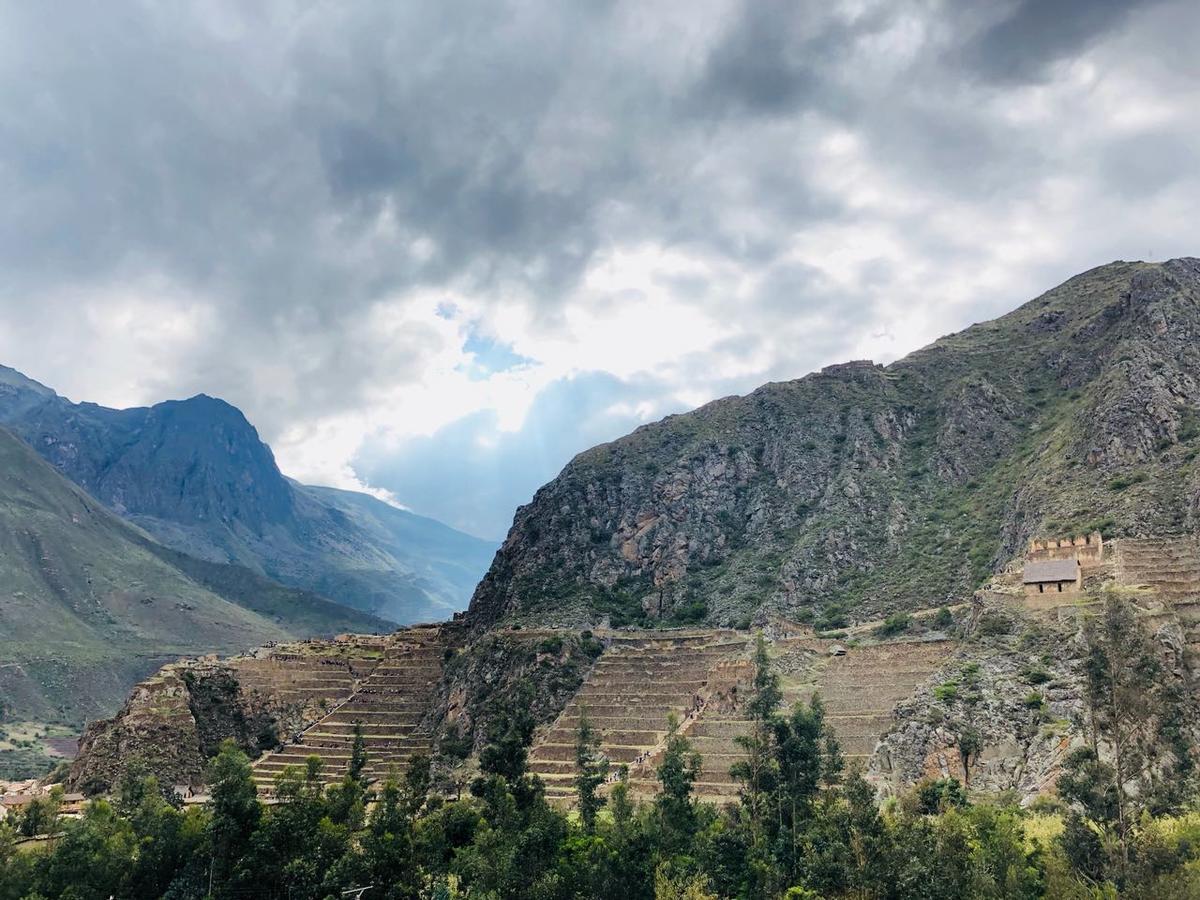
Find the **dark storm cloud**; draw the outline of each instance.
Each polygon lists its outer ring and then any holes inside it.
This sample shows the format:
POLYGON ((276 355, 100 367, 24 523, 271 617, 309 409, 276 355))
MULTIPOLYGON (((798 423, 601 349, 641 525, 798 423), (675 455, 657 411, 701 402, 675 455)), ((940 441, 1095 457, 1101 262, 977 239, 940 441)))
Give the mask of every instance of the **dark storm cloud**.
MULTIPOLYGON (((986 27, 964 46, 961 56, 962 61, 988 78, 1011 82, 1035 81, 1045 77, 1048 68, 1057 62, 1075 55, 1123 24, 1127 17, 1154 4, 1159 0, 1021 0, 1011 4, 998 20, 986 27)), ((986 8, 987 4, 977 4, 976 9, 986 8)))
MULTIPOLYGON (((724 0, 654 3, 539 0, 227 3, 8 3, 0 8, 0 344, 37 377, 91 400, 79 363, 125 365, 149 399, 207 390, 239 403, 270 439, 350 411, 366 416, 454 349, 435 324, 391 316, 410 297, 467 296, 477 317, 502 304, 526 308, 531 329, 548 339, 567 330, 572 309, 624 303, 586 284, 588 268, 624 249, 668 250, 708 264, 647 275, 646 297, 665 295, 731 332, 634 380, 601 374, 560 379, 520 435, 560 432, 546 458, 557 460, 647 413, 806 371, 955 296, 946 326, 966 324, 965 279, 983 272, 976 312, 1011 305, 1027 290, 1129 251, 1127 241, 1176 236, 1193 187, 1194 118, 1182 114, 1199 73, 1190 37, 1199 23, 1194 3, 1030 0, 993 4, 929 0, 853 3, 724 0), (1064 99, 1032 95, 1086 53, 1099 76, 1064 99), (1149 198, 1164 207, 1127 231, 1088 232, 1092 222, 1133 222, 1120 205, 1149 198), (1026 278, 996 276, 1039 237, 1055 258, 1028 261, 1026 278)), ((482 413, 442 432, 423 459, 508 459, 502 475, 526 494, 549 471, 517 436, 475 448, 492 420, 482 413)), ((403 496, 418 450, 400 447, 392 467, 370 446, 371 474, 403 496)), ((479 501, 489 531, 503 503, 481 484, 452 503, 479 501)), ((531 335, 488 334, 490 340, 535 358, 531 335)), ((423 510, 471 519, 429 497, 423 510)))

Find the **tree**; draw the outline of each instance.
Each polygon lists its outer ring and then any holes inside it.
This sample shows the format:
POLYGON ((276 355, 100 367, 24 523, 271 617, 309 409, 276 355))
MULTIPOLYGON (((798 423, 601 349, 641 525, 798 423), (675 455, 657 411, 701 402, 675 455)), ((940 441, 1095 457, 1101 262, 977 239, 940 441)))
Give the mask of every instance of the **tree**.
POLYGON ((777 710, 782 698, 778 675, 772 667, 762 632, 757 635, 754 661, 755 673, 747 712, 751 722, 750 733, 736 737, 736 742, 745 752, 745 758, 731 766, 730 774, 742 783, 741 798, 750 823, 753 847, 760 850, 763 840, 765 823, 772 794, 776 787, 778 765, 773 754, 777 710))
POLYGON ((973 761, 983 749, 984 743, 982 735, 978 729, 973 724, 965 724, 956 731, 956 742, 964 777, 964 784, 970 785, 970 767, 973 761))
POLYGON ((662 759, 656 772, 662 789, 655 803, 665 843, 670 852, 674 852, 686 845, 695 832, 696 822, 695 802, 692 795, 694 783, 699 775, 701 763, 699 754, 695 753, 686 738, 679 733, 679 721, 673 714, 668 720, 668 736, 662 759))
POLYGON ((364 859, 362 882, 381 886, 380 896, 390 898, 414 898, 420 895, 421 882, 414 858, 413 836, 414 818, 411 805, 405 798, 403 789, 395 780, 389 779, 384 785, 376 805, 371 814, 366 832, 361 839, 364 859))
POLYGON ((349 777, 356 781, 361 781, 368 759, 361 723, 355 722, 353 728, 353 739, 351 755, 348 770, 349 777))
POLYGON ((812 808, 825 782, 824 771, 826 764, 840 766, 840 752, 832 738, 826 739, 824 723, 824 708, 818 696, 814 696, 809 704, 797 703, 789 717, 776 717, 773 723, 774 770, 778 775, 774 815, 780 834, 776 842, 778 862, 788 883, 794 881, 802 851, 801 837, 804 825, 812 815, 812 808))
POLYGON ((1153 797, 1172 749, 1169 742, 1160 740, 1160 730, 1172 717, 1164 715, 1166 688, 1163 669, 1156 653, 1142 629, 1131 601, 1117 588, 1105 589, 1098 614, 1086 621, 1083 633, 1088 647, 1083 667, 1091 744, 1088 752, 1076 752, 1069 758, 1060 792, 1100 827, 1111 829, 1115 838, 1120 879, 1128 870, 1132 833, 1149 798, 1153 797))
POLYGON ((126 886, 127 875, 133 870, 137 842, 129 822, 120 816, 110 803, 101 798, 89 803, 81 819, 65 823, 54 852, 47 860, 42 872, 41 885, 50 896, 67 897, 73 900, 104 900, 116 896, 129 896, 126 886))
POLYGON ((56 827, 62 802, 63 790, 61 786, 55 786, 50 792, 34 797, 26 806, 19 820, 18 830, 21 835, 27 837, 53 833, 56 827))
POLYGON ((510 784, 518 781, 525 775, 528 746, 532 738, 535 722, 530 711, 533 695, 532 685, 526 681, 522 681, 505 703, 495 703, 490 713, 487 728, 487 742, 479 755, 480 769, 483 773, 504 777, 510 784))
POLYGON ((708 877, 703 874, 680 873, 673 875, 669 872, 668 866, 663 865, 656 870, 654 878, 654 900, 719 900, 716 894, 711 892, 708 877))
POLYGON ((605 782, 609 769, 609 761, 600 751, 600 736, 593 730, 585 708, 581 708, 577 730, 575 759, 577 771, 575 781, 580 819, 586 834, 594 833, 597 814, 606 801, 599 794, 599 789, 605 782))
POLYGON ((632 820, 634 812, 634 806, 629 797, 629 766, 623 763, 619 768, 617 780, 610 793, 610 807, 614 823, 618 828, 626 825, 632 820))
POLYGON ((209 879, 209 893, 216 897, 225 896, 234 866, 247 850, 251 836, 259 822, 261 811, 249 761, 231 738, 221 744, 218 754, 209 764, 207 777, 212 793, 212 816, 209 827, 211 857, 209 879))

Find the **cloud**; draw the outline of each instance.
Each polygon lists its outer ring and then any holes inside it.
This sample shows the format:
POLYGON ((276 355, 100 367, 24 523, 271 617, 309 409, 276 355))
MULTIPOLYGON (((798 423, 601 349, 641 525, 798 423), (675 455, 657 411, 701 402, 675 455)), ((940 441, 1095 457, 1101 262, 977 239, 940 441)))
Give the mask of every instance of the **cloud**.
POLYGON ((500 540, 506 533, 516 506, 529 502, 536 487, 553 477, 571 457, 582 449, 620 436, 650 418, 686 409, 686 404, 663 402, 663 385, 629 383, 604 373, 587 373, 553 382, 540 392, 518 430, 505 431, 493 410, 483 410, 460 419, 426 437, 413 438, 394 446, 385 440, 367 442, 354 459, 354 467, 370 482, 387 488, 404 505, 431 511, 432 515, 477 535, 500 540))
POLYGON ((1123 24, 1128 17, 1153 5, 1153 0, 1020 0, 1009 4, 1005 14, 971 39, 964 48, 963 60, 983 75, 1001 81, 1019 82, 1043 80, 1053 64, 1075 56, 1123 24))
POLYGON ((243 407, 290 474, 316 482, 387 488, 413 507, 494 536, 519 502, 577 451, 652 417, 853 356, 889 360, 947 331, 1004 311, 1067 276, 1112 258, 1193 254, 1199 69, 1191 43, 1200 11, 1190 3, 1045 2, 697 0, 651 4, 620 0, 574 4, 539 0, 252 4, 4 4, 0 21, 0 359, 76 398, 126 405, 207 391, 243 407))

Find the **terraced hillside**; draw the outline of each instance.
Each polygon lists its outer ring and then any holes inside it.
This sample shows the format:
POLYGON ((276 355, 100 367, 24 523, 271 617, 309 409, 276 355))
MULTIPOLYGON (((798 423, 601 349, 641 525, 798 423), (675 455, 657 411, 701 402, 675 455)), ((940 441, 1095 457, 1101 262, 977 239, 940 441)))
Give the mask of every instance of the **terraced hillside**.
POLYGON ((1116 570, 1118 578, 1128 586, 1139 588, 1151 593, 1173 612, 1181 625, 1188 648, 1195 654, 1200 653, 1200 543, 1194 538, 1170 540, 1145 538, 1122 540, 1116 543, 1116 570))
POLYGON ((271 792, 275 778, 290 766, 304 766, 311 755, 322 759, 322 780, 329 785, 344 777, 350 761, 356 725, 361 728, 368 757, 367 775, 381 780, 392 770, 402 772, 414 754, 430 752, 434 733, 424 720, 434 703, 451 626, 426 626, 407 629, 385 638, 376 648, 379 654, 373 666, 359 668, 362 679, 349 684, 340 674, 315 671, 306 676, 306 685, 330 691, 329 697, 340 699, 329 712, 280 749, 266 754, 254 764, 254 778, 262 793, 271 792))
POLYGON ((131 760, 139 760, 165 784, 201 785, 205 764, 225 738, 232 738, 248 753, 253 755, 322 718, 331 707, 346 701, 360 681, 381 663, 387 639, 371 635, 347 635, 331 640, 307 640, 275 644, 222 661, 212 656, 172 662, 138 684, 123 707, 113 718, 91 722, 83 736, 68 782, 90 792, 108 790, 131 760))
POLYGON ((615 635, 582 688, 558 717, 537 739, 529 757, 529 771, 544 778, 549 798, 568 798, 573 795, 575 735, 583 710, 600 735, 602 752, 615 764, 629 764, 636 777, 649 768, 666 737, 668 716, 674 715, 683 720, 696 708, 698 698, 709 696, 723 669, 744 658, 749 646, 747 634, 729 630, 714 630, 689 633, 653 632, 615 635))
POLYGON ((943 663, 954 647, 952 641, 926 641, 889 643, 855 648, 845 655, 830 658, 821 672, 817 688, 826 708, 827 720, 837 737, 847 761, 866 761, 874 751, 877 741, 890 725, 895 704, 908 697, 943 663))
MULTIPOLYGON (((530 756, 530 771, 544 779, 549 797, 570 803, 574 795, 576 729, 583 708, 601 737, 601 751, 614 764, 629 764, 632 793, 646 798, 659 790, 655 774, 665 743, 669 714, 680 718, 680 730, 702 756, 701 776, 694 787, 698 796, 715 801, 735 798, 738 788, 728 769, 744 755, 736 739, 750 730, 745 711, 754 670, 751 660, 752 643, 745 631, 713 630, 673 636, 668 632, 616 637, 574 699, 536 741, 530 756)), ((838 642, 813 638, 792 638, 771 643, 771 652, 783 675, 785 707, 819 692, 826 706, 827 718, 848 761, 867 761, 892 722, 892 711, 938 668, 955 646, 950 641, 903 641, 855 647, 841 657, 830 653, 838 642)))
MULTIPOLYGON (((838 739, 846 762, 867 764, 879 740, 892 725, 895 705, 908 697, 942 664, 955 645, 949 641, 907 641, 855 647, 842 656, 830 655, 837 642, 814 639, 781 640, 772 647, 776 664, 782 669, 783 708, 789 708, 798 701, 808 702, 818 693, 825 705, 827 723, 838 739)), ((717 802, 736 797, 738 785, 729 773, 730 767, 745 756, 735 739, 750 730, 743 703, 730 706, 728 688, 719 702, 708 705, 684 732, 702 757, 702 771, 696 786, 697 795, 717 802)), ((747 661, 737 692, 747 697, 753 669, 747 661)), ((638 783, 647 793, 656 789, 651 777, 638 783)))
POLYGON ((1126 539, 1116 542, 1117 570, 1122 581, 1151 590, 1165 600, 1174 604, 1195 602, 1200 596, 1200 544, 1193 538, 1170 540, 1145 538, 1141 539, 1126 539))
POLYGON ((324 711, 347 700, 355 690, 358 683, 379 665, 386 651, 388 638, 370 635, 351 635, 332 641, 308 641, 272 648, 269 653, 236 658, 229 661, 243 691, 256 693, 283 723, 296 727, 304 727, 324 715, 324 711))

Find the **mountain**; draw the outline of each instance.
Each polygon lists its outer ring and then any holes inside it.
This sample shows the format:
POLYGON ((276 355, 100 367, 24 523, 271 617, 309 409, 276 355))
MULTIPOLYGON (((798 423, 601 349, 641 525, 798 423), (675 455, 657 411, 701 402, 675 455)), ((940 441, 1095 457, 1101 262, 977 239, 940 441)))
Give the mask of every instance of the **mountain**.
POLYGON ((493 545, 429 520, 395 510, 376 498, 296 485, 281 474, 270 450, 239 410, 223 401, 203 395, 144 408, 115 410, 88 403, 73 403, 11 369, 0 368, 0 418, 73 482, 172 549, 206 560, 241 565, 286 585, 315 592, 338 602, 400 622, 445 618, 462 608, 495 551, 493 545))
POLYGON ((66 479, 8 430, 0 428, 0 717, 73 721, 115 710, 132 684, 170 659, 189 654, 240 651, 269 641, 348 630, 387 630, 389 623, 309 594, 279 587, 244 569, 192 560, 158 545, 137 528, 122 520, 66 479))
POLYGON ((295 484, 300 491, 337 515, 340 522, 367 536, 375 546, 386 548, 393 559, 438 595, 465 599, 454 604, 455 611, 462 608, 495 555, 495 545, 458 531, 436 520, 411 513, 359 492, 295 484))
POLYGON ((1037 534, 1173 535, 1200 527, 1200 259, 1179 259, 1164 263, 1118 262, 1081 274, 1003 317, 951 335, 885 368, 865 361, 833 366, 798 380, 767 385, 746 396, 722 399, 582 453, 517 513, 511 531, 471 602, 469 620, 479 627, 508 618, 554 623, 692 621, 734 625, 773 611, 831 626, 844 620, 966 597, 1037 534))

